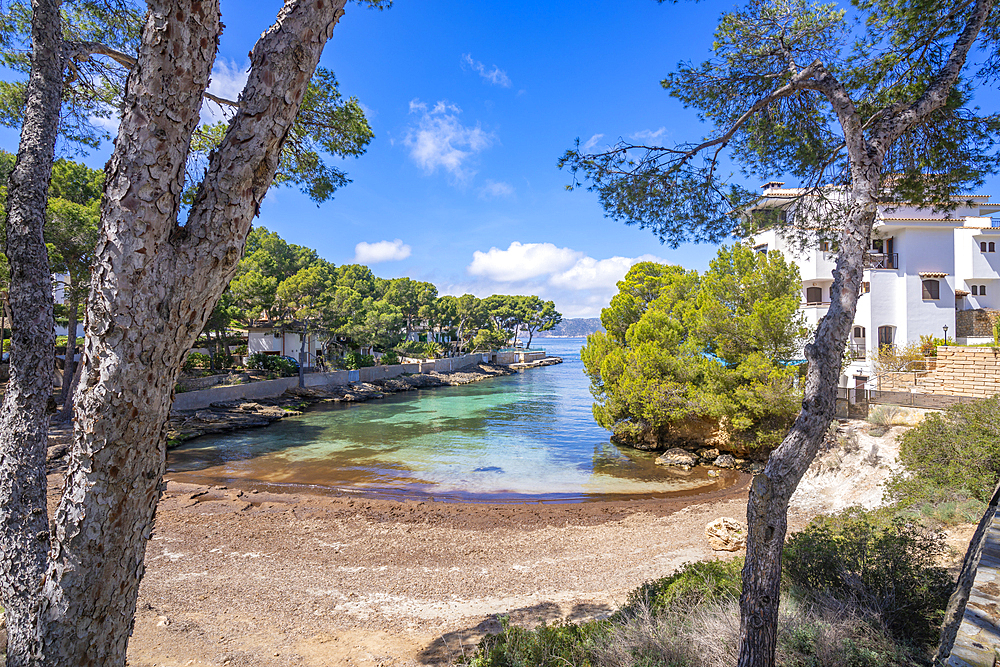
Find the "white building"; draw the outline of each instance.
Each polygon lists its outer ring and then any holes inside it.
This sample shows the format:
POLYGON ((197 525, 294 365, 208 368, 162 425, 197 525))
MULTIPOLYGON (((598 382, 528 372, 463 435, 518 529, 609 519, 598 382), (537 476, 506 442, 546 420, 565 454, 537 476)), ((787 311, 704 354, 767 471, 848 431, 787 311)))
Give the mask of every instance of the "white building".
MULTIPOLYGON (((989 216, 1000 210, 1000 205, 990 204, 986 195, 961 196, 962 204, 948 213, 902 205, 881 208, 876 220, 857 310, 849 341, 854 360, 841 378, 841 386, 857 386, 875 379, 870 352, 885 344, 903 345, 917 341, 925 335, 954 338, 962 333, 956 328, 956 311, 1000 308, 1000 225, 989 216)), ((828 310, 837 254, 828 242, 815 241, 802 247, 795 239, 794 233, 771 228, 747 238, 757 251, 779 250, 798 265, 802 280, 802 311, 813 328, 828 310)), ((782 188, 782 182, 766 183, 755 209, 789 209, 803 190, 782 188)), ((958 339, 960 343, 980 341, 958 339)))
MULTIPOLYGON (((270 355, 288 356, 298 360, 302 343, 302 327, 293 323, 286 323, 266 321, 256 321, 247 329, 248 335, 248 355, 259 352, 270 355)), ((308 355, 307 366, 312 366, 316 365, 317 352, 323 351, 316 333, 309 333, 306 342, 306 351, 308 355)))

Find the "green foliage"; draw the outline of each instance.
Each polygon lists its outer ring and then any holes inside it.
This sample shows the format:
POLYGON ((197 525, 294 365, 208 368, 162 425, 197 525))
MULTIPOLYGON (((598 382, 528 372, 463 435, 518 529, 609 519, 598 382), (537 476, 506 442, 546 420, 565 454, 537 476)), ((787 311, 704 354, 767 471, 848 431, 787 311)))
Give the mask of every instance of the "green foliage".
POLYGON ((645 583, 630 593, 626 602, 617 613, 617 617, 625 617, 647 610, 654 614, 665 613, 676 608, 690 608, 726 597, 738 600, 742 587, 741 573, 744 561, 741 557, 730 560, 706 561, 685 563, 674 573, 666 577, 645 583))
POLYGON ((357 352, 350 352, 344 356, 344 364, 347 369, 352 370, 356 370, 362 368, 375 366, 375 358, 371 355, 362 355, 357 352))
POLYGON ((716 418, 732 436, 749 447, 770 448, 779 443, 798 410, 799 394, 794 388, 795 368, 782 363, 794 355, 807 332, 798 310, 800 283, 796 267, 786 264, 780 253, 759 254, 742 245, 722 249, 703 278, 695 272, 648 262, 635 265, 618 285, 619 291, 601 315, 606 331, 590 335, 581 355, 596 401, 593 407, 594 417, 618 441, 633 444, 643 441, 652 446, 668 441, 679 424, 687 418, 716 418))
POLYGON ((953 583, 946 570, 937 564, 945 548, 942 535, 923 528, 900 517, 882 518, 877 514, 854 508, 834 516, 817 518, 804 530, 791 536, 786 543, 783 554, 783 574, 792 591, 804 597, 830 596, 851 605, 875 618, 899 640, 920 645, 934 643, 953 583))
POLYGON ((208 369, 211 364, 211 359, 209 355, 196 352, 191 352, 185 361, 183 367, 186 372, 189 372, 195 369, 208 369))
POLYGON ((893 372, 907 372, 924 370, 925 366, 923 362, 924 356, 920 345, 915 342, 904 346, 884 345, 875 350, 873 362, 876 373, 880 375, 893 372))
POLYGON ((511 625, 505 616, 501 621, 503 629, 498 635, 488 635, 481 642, 475 654, 464 663, 472 667, 563 667, 570 665, 581 667, 596 667, 592 654, 594 647, 607 636, 610 626, 606 621, 596 621, 580 624, 564 624, 542 625, 532 631, 511 625))
POLYGON ((943 413, 931 413, 916 427, 901 436, 899 458, 903 470, 891 478, 887 486, 887 497, 897 501, 903 507, 917 507, 926 503, 937 504, 943 501, 960 501, 971 498, 983 503, 988 502, 1000 476, 1000 396, 951 407, 943 413))
POLYGON ((508 331, 489 328, 482 328, 477 331, 470 344, 472 351, 481 351, 483 352, 495 350, 505 347, 509 339, 508 331))
POLYGON ((381 365, 396 365, 400 363, 400 359, 398 355, 395 350, 391 350, 382 355, 380 361, 381 365))
POLYGON ((256 370, 262 370, 268 373, 284 377, 290 377, 298 374, 298 364, 294 362, 276 355, 269 355, 259 352, 248 355, 246 362, 246 368, 256 370))
POLYGON ((413 358, 426 359, 434 359, 438 357, 442 347, 436 342, 405 341, 405 342, 397 346, 396 349, 402 356, 413 358))
MULTIPOLYGON (((943 338, 937 337, 930 335, 921 335, 919 341, 919 348, 923 357, 937 357, 937 346, 946 345, 949 343, 943 338)), ((954 344, 954 340, 950 342, 954 344)))

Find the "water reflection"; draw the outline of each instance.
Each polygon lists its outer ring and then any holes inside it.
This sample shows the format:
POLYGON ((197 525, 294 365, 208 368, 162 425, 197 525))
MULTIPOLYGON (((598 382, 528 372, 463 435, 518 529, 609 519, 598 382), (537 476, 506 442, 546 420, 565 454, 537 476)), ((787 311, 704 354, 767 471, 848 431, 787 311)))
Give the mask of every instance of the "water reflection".
POLYGON ((551 353, 563 356, 566 363, 466 386, 411 392, 364 404, 327 404, 265 428, 193 440, 168 454, 168 478, 188 482, 321 490, 349 490, 396 495, 428 495, 477 500, 544 499, 571 500, 601 497, 684 493, 729 485, 737 478, 732 472, 713 480, 700 468, 685 472, 655 466, 653 454, 619 449, 608 441, 608 434, 593 422, 590 396, 578 353, 584 339, 566 339, 546 344, 551 353))

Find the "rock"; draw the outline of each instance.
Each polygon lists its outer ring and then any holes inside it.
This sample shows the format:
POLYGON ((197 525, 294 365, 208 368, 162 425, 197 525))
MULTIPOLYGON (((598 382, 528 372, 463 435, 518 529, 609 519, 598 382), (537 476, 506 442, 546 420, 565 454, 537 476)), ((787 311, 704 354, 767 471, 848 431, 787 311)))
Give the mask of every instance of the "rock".
POLYGON ((698 455, 702 460, 707 461, 713 461, 720 456, 720 451, 716 448, 704 448, 697 451, 698 455))
POLYGON ((720 471, 716 470, 709 470, 707 474, 708 474, 709 477, 719 477, 723 474, 720 471))
POLYGON ((738 551, 745 548, 747 531, 745 525, 734 519, 722 516, 706 525, 705 534, 711 548, 715 551, 738 551))
POLYGON ((731 455, 727 454, 723 454, 716 457, 713 462, 713 465, 720 468, 735 468, 736 464, 735 458, 731 455))
POLYGON ((686 470, 698 464, 698 457, 695 455, 683 449, 677 448, 673 448, 662 453, 655 461, 656 465, 661 465, 675 467, 679 467, 686 470))
POLYGON ((756 475, 761 474, 765 468, 764 463, 754 462, 749 465, 748 469, 751 474, 756 475))

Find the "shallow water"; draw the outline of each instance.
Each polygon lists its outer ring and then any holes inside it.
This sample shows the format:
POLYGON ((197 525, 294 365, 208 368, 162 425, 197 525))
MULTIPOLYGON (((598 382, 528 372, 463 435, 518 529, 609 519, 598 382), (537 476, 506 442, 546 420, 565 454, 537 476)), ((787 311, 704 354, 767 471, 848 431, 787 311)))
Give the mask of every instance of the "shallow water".
POLYGON ((357 492, 398 497, 431 496, 444 500, 519 501, 531 499, 565 501, 658 495, 683 495, 727 486, 736 480, 735 472, 713 480, 702 467, 687 472, 655 466, 653 454, 615 447, 591 416, 592 399, 578 354, 584 338, 538 340, 549 354, 563 357, 564 363, 467 385, 414 391, 360 404, 323 404, 264 428, 195 439, 168 453, 168 480, 207 484, 226 484, 273 489, 357 492))

